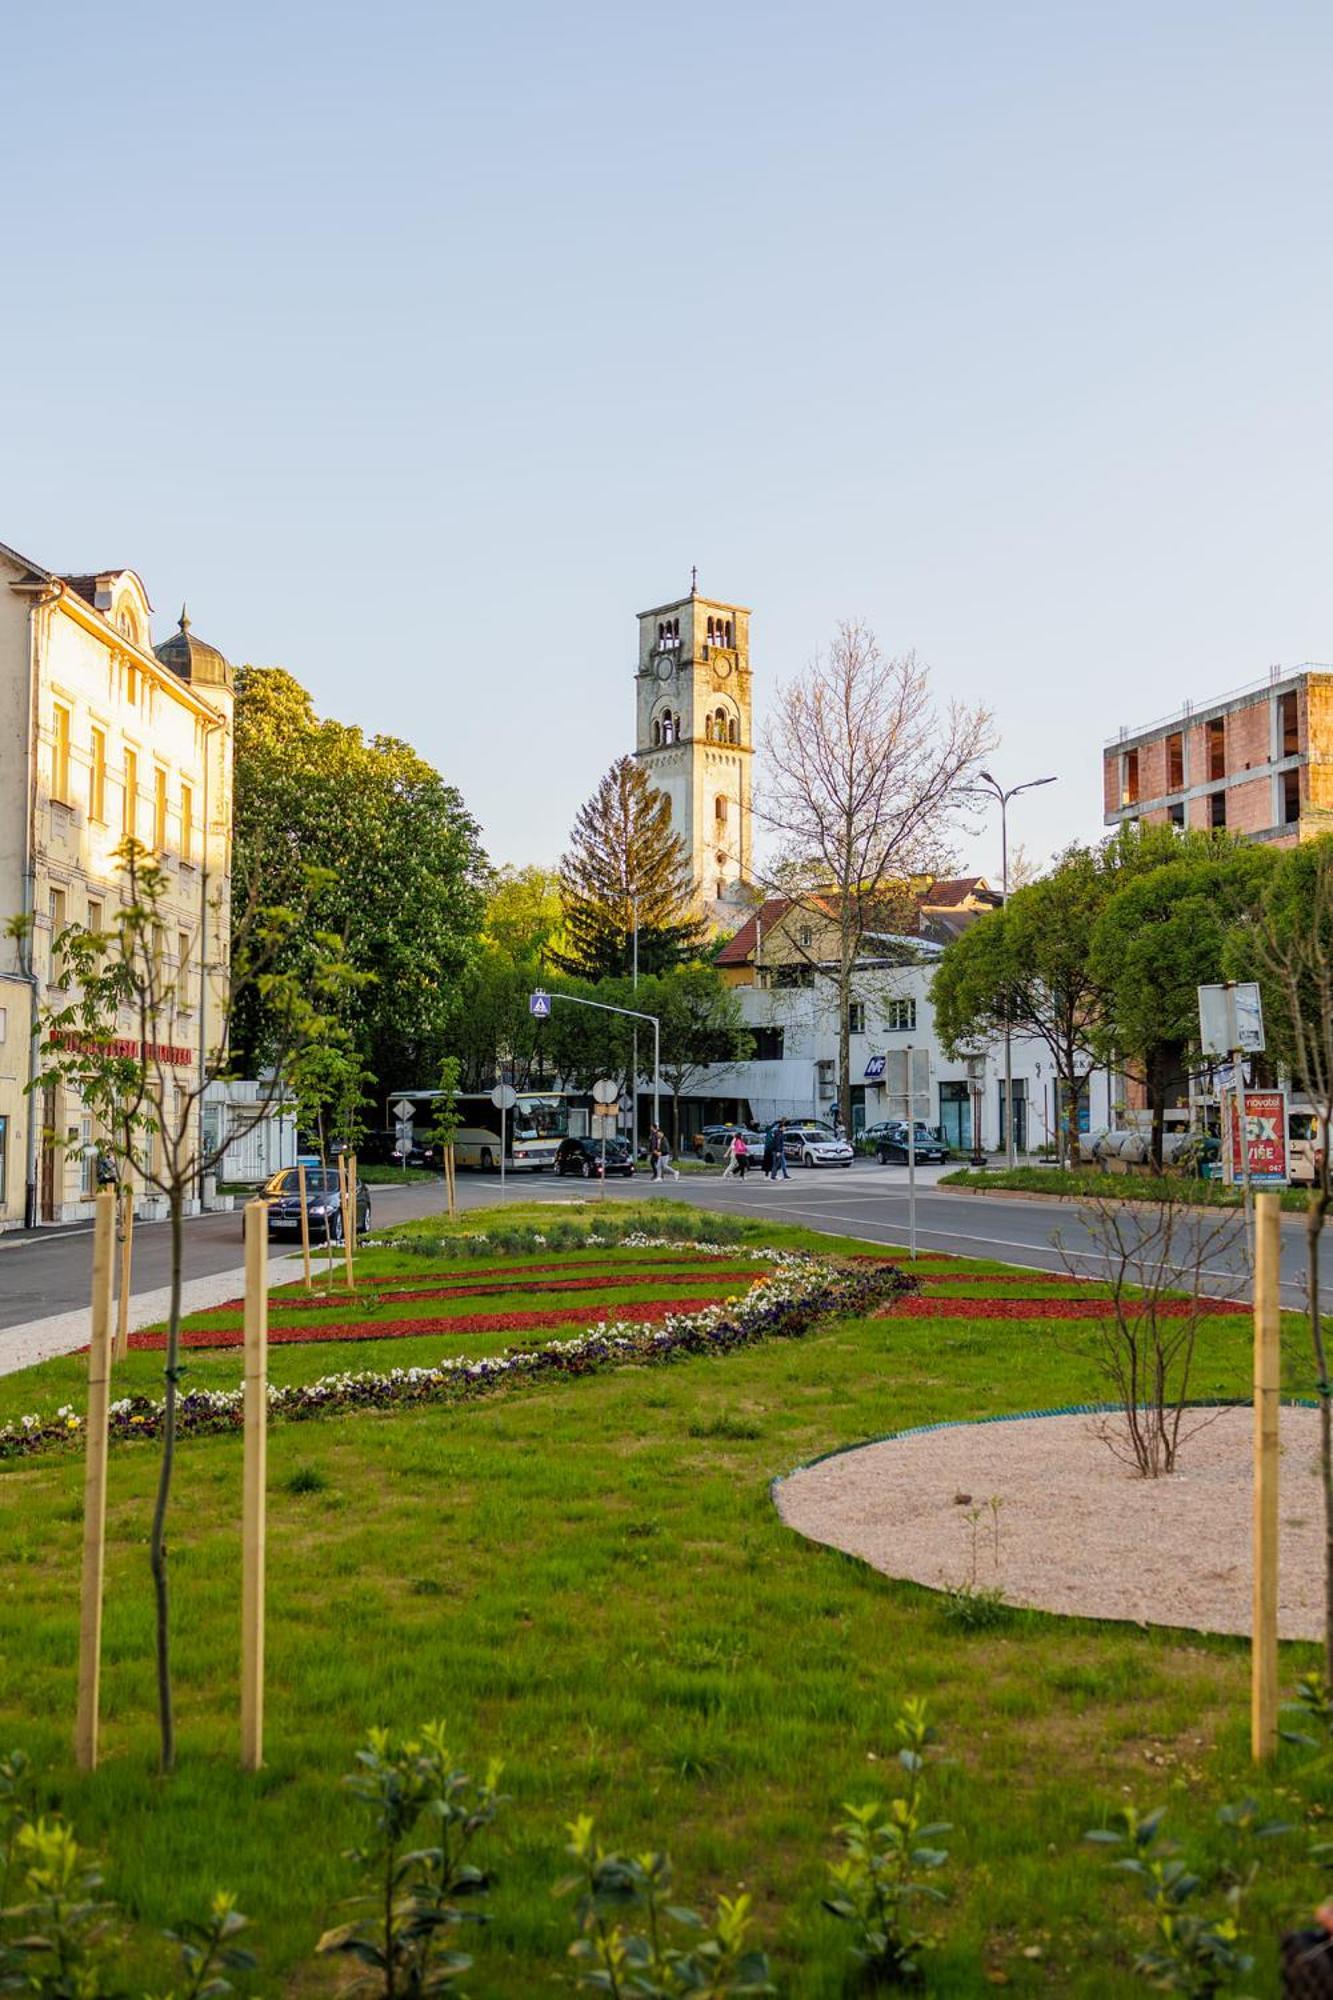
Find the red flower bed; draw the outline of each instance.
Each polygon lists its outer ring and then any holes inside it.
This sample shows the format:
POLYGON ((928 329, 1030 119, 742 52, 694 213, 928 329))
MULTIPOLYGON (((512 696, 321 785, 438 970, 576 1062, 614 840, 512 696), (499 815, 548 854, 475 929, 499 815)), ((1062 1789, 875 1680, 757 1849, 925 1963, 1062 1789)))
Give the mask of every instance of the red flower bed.
MULTIPOLYGON (((1111 1301, 1084 1299, 959 1298, 910 1296, 896 1300, 880 1310, 876 1317, 900 1317, 1029 1320, 1037 1319, 1094 1319, 1106 1316, 1111 1301)), ((1203 1310, 1219 1314, 1249 1314, 1249 1306, 1241 1302, 1226 1300, 1205 1300, 1203 1310)), ((1193 1309, 1188 1300, 1161 1301, 1157 1310, 1162 1317, 1187 1317, 1193 1309)))
MULTIPOLYGON (((537 1289, 525 1282, 531 1272, 565 1271, 572 1277, 601 1275, 603 1283, 636 1284, 658 1277, 715 1277, 719 1275, 747 1276, 754 1266, 735 1272, 719 1271, 717 1260, 695 1259, 685 1265, 678 1260, 662 1263, 609 1267, 606 1275, 590 1266, 570 1267, 567 1261, 535 1264, 465 1267, 473 1283, 457 1282, 457 1296, 465 1296, 474 1289, 480 1294, 498 1287, 485 1281, 509 1277, 512 1282, 501 1289, 537 1289)), ((365 1295, 392 1294, 411 1298, 454 1294, 419 1290, 423 1279, 415 1276, 366 1277, 361 1280, 365 1295)), ((273 1310, 304 1309, 326 1304, 333 1298, 347 1299, 346 1285, 339 1283, 331 1293, 315 1296, 300 1294, 285 1298, 273 1293, 273 1310)), ((207 1310, 218 1311, 242 1311, 243 1299, 238 1296, 207 1310)), ((320 1247, 312 1266, 317 1283, 324 1275, 320 1247)))
MULTIPOLYGON (((525 1282, 522 1273, 512 1274, 507 1281, 463 1286, 432 1286, 396 1291, 388 1297, 379 1296, 380 1288, 373 1279, 364 1282, 361 1297, 362 1304, 386 1303, 395 1305, 432 1299, 453 1299, 520 1292, 539 1293, 613 1289, 649 1283, 652 1274, 607 1274, 525 1282)), ((754 1280, 754 1265, 738 1269, 718 1269, 705 1272, 667 1274, 670 1286, 715 1284, 720 1280, 754 1280)), ((331 1305, 349 1302, 346 1290, 329 1295, 274 1298, 270 1303, 272 1312, 327 1310, 331 1305)), ((238 1309, 242 1303, 239 1299, 231 1309, 238 1309)))
MULTIPOLYGON (((728 1294, 721 1292, 701 1299, 637 1302, 620 1310, 608 1308, 590 1318, 587 1307, 553 1308, 543 1311, 370 1322, 359 1321, 309 1326, 270 1327, 269 1344, 298 1344, 337 1341, 398 1339, 426 1335, 449 1336, 476 1333, 523 1332, 571 1325, 590 1326, 607 1319, 623 1316, 636 1322, 661 1320, 676 1313, 694 1313, 723 1302, 728 1294)), ((181 1346, 194 1349, 239 1347, 243 1342, 243 1327, 233 1326, 182 1332, 181 1346)), ((164 1333, 131 1333, 128 1344, 134 1349, 161 1350, 167 1345, 164 1333)))

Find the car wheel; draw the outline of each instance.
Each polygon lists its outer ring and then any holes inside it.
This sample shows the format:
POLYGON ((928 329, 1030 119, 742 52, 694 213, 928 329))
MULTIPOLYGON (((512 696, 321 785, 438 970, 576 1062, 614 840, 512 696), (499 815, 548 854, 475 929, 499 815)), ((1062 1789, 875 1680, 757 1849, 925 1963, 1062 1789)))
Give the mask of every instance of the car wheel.
POLYGON ((494 1157, 490 1148, 482 1148, 480 1155, 480 1168, 484 1171, 494 1171, 494 1157))
POLYGON ((594 1164, 591 1160, 585 1159, 582 1165, 582 1176, 585 1180, 589 1180, 595 1177, 595 1171, 594 1164))
POLYGON ((890 1163, 890 1153, 886 1147, 881 1146, 877 1150, 876 1156, 878 1164, 882 1166, 886 1165, 890 1163))
POLYGON ((802 1153, 801 1162, 804 1166, 812 1168, 815 1164, 814 1155, 807 1150, 802 1153))
POLYGON ((343 1233, 341 1213, 335 1212, 332 1217, 326 1218, 325 1227, 325 1233, 326 1241, 336 1244, 341 1242, 343 1233))

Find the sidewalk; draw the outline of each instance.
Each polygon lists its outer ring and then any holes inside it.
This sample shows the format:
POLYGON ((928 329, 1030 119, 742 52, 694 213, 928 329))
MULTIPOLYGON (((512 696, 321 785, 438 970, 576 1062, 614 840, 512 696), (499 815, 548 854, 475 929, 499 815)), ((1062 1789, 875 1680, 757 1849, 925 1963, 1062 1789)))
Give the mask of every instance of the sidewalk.
MULTIPOLYGON (((46 1359, 76 1351, 88 1345, 90 1307, 29 1321, 0 1331, 0 1376, 11 1374, 46 1359)), ((245 1275, 243 1265, 182 1284, 182 1310, 187 1313, 210 1309, 242 1294, 245 1275)), ((133 1332, 166 1319, 170 1292, 165 1287, 132 1295, 128 1328, 133 1332)), ((291 1282, 302 1274, 300 1250, 268 1257, 269 1287, 291 1282)))

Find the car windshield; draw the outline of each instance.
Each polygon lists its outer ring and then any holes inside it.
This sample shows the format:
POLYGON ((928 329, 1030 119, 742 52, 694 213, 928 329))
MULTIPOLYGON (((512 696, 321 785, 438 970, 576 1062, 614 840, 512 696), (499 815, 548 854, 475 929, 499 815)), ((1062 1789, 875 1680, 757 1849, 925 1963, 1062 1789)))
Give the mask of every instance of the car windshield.
MULTIPOLYGON (((288 1169, 275 1174, 265 1186, 264 1192, 270 1195, 299 1193, 299 1182, 297 1169, 288 1169)), ((323 1171, 319 1168, 306 1168, 305 1175, 307 1192, 336 1191, 338 1186, 336 1173, 323 1171)))

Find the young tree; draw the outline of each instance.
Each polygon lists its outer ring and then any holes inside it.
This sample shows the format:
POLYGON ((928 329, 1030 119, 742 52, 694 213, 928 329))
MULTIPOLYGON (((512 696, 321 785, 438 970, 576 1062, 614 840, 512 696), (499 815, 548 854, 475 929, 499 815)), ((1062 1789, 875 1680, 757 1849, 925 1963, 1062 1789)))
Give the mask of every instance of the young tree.
POLYGON ((933 700, 928 671, 911 655, 886 659, 869 627, 844 622, 826 654, 817 654, 804 676, 777 691, 774 716, 765 739, 768 773, 760 812, 780 841, 779 887, 837 925, 837 955, 834 969, 839 1025, 839 1094, 844 1129, 851 1131, 850 1018, 852 976, 867 933, 882 928, 875 918, 896 885, 915 875, 939 871, 977 763, 994 745, 989 712, 953 703, 941 711, 933 700))
POLYGON ((672 1150, 680 1152, 680 1099, 701 1081, 711 1068, 746 1059, 754 1040, 746 1026, 735 993, 725 985, 715 967, 698 962, 640 982, 637 1001, 625 1001, 660 1019, 662 1077, 672 1095, 672 1150))
MULTIPOLYGON (((263 904, 256 881, 233 921, 229 964, 209 962, 207 939, 225 926, 226 912, 214 905, 213 921, 191 940, 190 963, 171 968, 164 949, 171 880, 144 847, 130 839, 117 853, 125 888, 106 931, 70 926, 53 942, 65 985, 42 1013, 43 1060, 34 1091, 58 1082, 71 1086, 100 1126, 103 1149, 167 1200, 171 1243, 162 1453, 150 1535, 150 1564, 155 1594, 157 1686, 162 1770, 174 1767, 175 1744, 170 1641, 167 1523, 174 1470, 179 1392, 185 1209, 201 1176, 215 1171, 228 1149, 288 1093, 283 1073, 305 1050, 326 1040, 353 974, 337 938, 317 933, 308 940, 299 975, 291 969, 293 941, 304 925, 300 906, 263 904), (213 1081, 236 1074, 229 1055, 229 1033, 238 1008, 248 995, 260 999, 270 1022, 271 1091, 213 1146, 203 1144, 201 1111, 204 1094, 213 1081), (180 1019, 190 1009, 194 979, 208 982, 213 995, 208 1018, 216 1041, 185 1067, 179 1060, 190 1039, 180 1019)), ((30 920, 15 919, 9 932, 19 935, 30 920)), ((323 885, 317 876, 308 887, 316 896, 323 885)))
MULTIPOLYGON (((307 691, 282 670, 244 667, 237 674, 235 724, 234 880, 242 908, 253 884, 272 901, 304 895, 304 870, 312 864, 323 872, 310 914, 316 927, 343 939, 349 963, 373 978, 339 997, 338 1010, 366 1069, 388 1088, 435 1073, 457 981, 471 959, 482 917, 485 867, 477 827, 457 791, 405 743, 317 717, 307 691)), ((250 992, 238 1011, 235 1040, 242 1059, 252 1067, 267 1062, 274 1024, 262 993, 250 992)), ((308 928, 286 944, 282 966, 299 972, 314 949, 308 928)))
POLYGON ((618 759, 578 815, 559 871, 566 939, 554 960, 568 972, 592 980, 629 975, 633 969, 635 927, 641 973, 659 972, 697 956, 704 944, 705 925, 691 913, 692 885, 682 844, 672 830, 670 804, 633 757, 618 759))
MULTIPOLYGON (((328 1190, 330 1146, 343 1151, 354 1151, 362 1133, 361 1110, 368 1079, 358 1056, 343 1038, 336 1037, 331 1024, 330 1038, 295 1049, 287 1063, 287 1078, 297 1114, 298 1129, 314 1133, 319 1156, 322 1190, 328 1190)), ((336 1228, 326 1223, 325 1232, 326 1263, 331 1284, 335 1258, 336 1228)))

